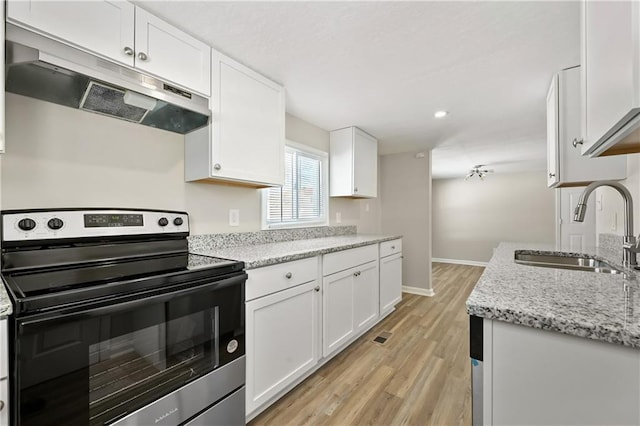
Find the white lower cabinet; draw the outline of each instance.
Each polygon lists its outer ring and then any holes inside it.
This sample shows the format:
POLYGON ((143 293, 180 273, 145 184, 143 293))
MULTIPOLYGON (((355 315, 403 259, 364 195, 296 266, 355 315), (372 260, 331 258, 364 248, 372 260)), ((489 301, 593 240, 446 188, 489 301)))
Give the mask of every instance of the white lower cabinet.
POLYGON ((247 292, 248 297, 257 297, 246 302, 246 351, 247 357, 246 412, 247 416, 317 365, 320 357, 320 285, 316 279, 318 267, 317 257, 248 271, 247 292), (306 279, 312 276, 312 280, 301 284, 297 281, 306 279), (260 288, 270 293, 264 296, 259 293, 260 288))
POLYGON ((303 259, 250 270, 246 286, 246 336, 247 374, 246 421, 250 420, 307 377, 381 320, 381 305, 389 313, 401 297, 401 239, 379 244, 374 244, 327 254, 321 257, 303 259))
POLYGON ((379 317, 379 290, 378 249, 377 245, 372 245, 329 254, 323 257, 323 269, 325 275, 323 279, 323 356, 327 357, 334 353, 352 339, 375 323, 379 317))
MULTIPOLYGON (((0 321, 0 426, 9 426, 9 392, 8 369, 8 322, 5 318, 0 321)), ((1 281, 0 285, 4 285, 1 281)))
POLYGON ((0 409, 0 426, 9 426, 9 401, 8 397, 9 393, 8 381, 7 377, 0 380, 0 405, 2 406, 0 409))
POLYGON ((394 240, 380 243, 380 314, 383 315, 392 311, 397 303, 401 302, 402 296, 402 239, 394 240))
POLYGON ((493 320, 483 319, 483 416, 485 425, 586 425, 640 425, 640 351, 634 348, 493 320))

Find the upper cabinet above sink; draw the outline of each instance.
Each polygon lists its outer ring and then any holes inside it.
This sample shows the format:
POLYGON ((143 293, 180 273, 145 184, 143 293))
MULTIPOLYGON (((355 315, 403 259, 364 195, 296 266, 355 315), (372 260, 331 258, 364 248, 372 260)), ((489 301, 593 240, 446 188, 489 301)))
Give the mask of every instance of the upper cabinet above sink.
POLYGON ((96 0, 92 1, 58 2, 27 0, 9 0, 7 4, 7 20, 13 23, 118 63, 136 68, 208 97, 211 91, 210 82, 211 50, 209 46, 134 5, 124 1, 108 1, 96 0))
POLYGON ((547 96, 547 179, 548 187, 555 187, 584 186, 594 181, 601 180, 618 180, 626 178, 626 157, 618 156, 599 158, 591 158, 581 155, 580 138, 580 66, 562 70, 553 77, 547 96))
POLYGON ((582 92, 583 100, 582 113, 583 139, 582 153, 592 156, 611 155, 640 152, 640 3, 633 1, 583 1, 581 9, 582 31, 582 92))

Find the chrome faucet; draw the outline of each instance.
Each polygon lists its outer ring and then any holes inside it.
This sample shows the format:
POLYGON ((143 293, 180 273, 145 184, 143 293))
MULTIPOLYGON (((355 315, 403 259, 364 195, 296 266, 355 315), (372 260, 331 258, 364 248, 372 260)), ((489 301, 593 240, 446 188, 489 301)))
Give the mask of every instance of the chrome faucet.
POLYGON ((638 247, 638 243, 634 235, 633 226, 633 203, 631 194, 626 187, 619 183, 614 181, 597 181, 588 185, 581 194, 574 212, 574 221, 579 222, 583 222, 586 211, 586 204, 591 193, 597 188, 601 186, 608 186, 614 188, 622 196, 625 206, 625 218, 623 246, 623 267, 635 268, 637 265, 636 253, 640 251, 638 247))

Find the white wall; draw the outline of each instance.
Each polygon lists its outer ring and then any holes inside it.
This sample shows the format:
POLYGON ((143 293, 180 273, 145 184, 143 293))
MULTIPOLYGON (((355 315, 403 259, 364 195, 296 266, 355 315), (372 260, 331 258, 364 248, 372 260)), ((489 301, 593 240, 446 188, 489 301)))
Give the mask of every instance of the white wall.
MULTIPOLYGON (((258 190, 225 184, 189 183, 184 182, 184 138, 180 135, 8 93, 6 97, 6 151, 2 159, 1 184, 2 208, 101 207, 129 207, 185 210, 191 214, 192 234, 224 232, 254 231, 260 228, 260 196, 258 190), (240 209, 240 227, 228 226, 228 209, 240 209)), ((375 232, 379 230, 379 214, 376 208, 364 213, 363 202, 358 200, 332 200, 330 204, 331 222, 335 225, 335 211, 342 212, 342 224, 359 225, 359 232, 375 232)), ((288 114, 286 138, 321 149, 328 149, 329 140, 328 132, 288 114)))
MULTIPOLYGON (((596 197, 596 234, 604 233, 611 234, 624 235, 624 203, 622 198, 616 190, 606 187, 600 187, 591 195, 596 197)), ((634 230, 636 237, 640 228, 640 154, 629 154, 627 157, 627 179, 619 181, 628 188, 632 196, 634 207, 634 230)))
POLYGON ((490 260, 494 249, 501 241, 555 243, 555 198, 554 191, 547 189, 545 172, 529 172, 527 173, 491 174, 482 181, 478 179, 438 179, 433 181, 433 257, 438 258, 485 262, 490 260))
POLYGON ((431 181, 430 152, 423 158, 416 158, 415 153, 408 153, 385 155, 380 157, 381 191, 382 200, 381 207, 381 216, 382 232, 386 234, 398 234, 403 235, 403 285, 420 288, 429 291, 431 290, 431 181))

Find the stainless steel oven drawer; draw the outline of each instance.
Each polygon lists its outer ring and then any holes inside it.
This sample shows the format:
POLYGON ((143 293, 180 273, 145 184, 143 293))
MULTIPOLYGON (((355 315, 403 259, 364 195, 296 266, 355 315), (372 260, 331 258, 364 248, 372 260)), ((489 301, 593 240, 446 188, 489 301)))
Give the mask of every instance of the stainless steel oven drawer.
POLYGON ((184 426, 243 426, 246 424, 245 419, 245 387, 242 387, 197 417, 186 423, 184 426))
MULTIPOLYGON (((222 398, 230 392, 240 387, 244 389, 245 379, 245 355, 235 360, 173 392, 111 424, 121 426, 153 425, 160 426, 174 426, 181 423, 195 415, 205 407, 222 398)), ((244 392, 239 410, 244 422, 244 392)))

